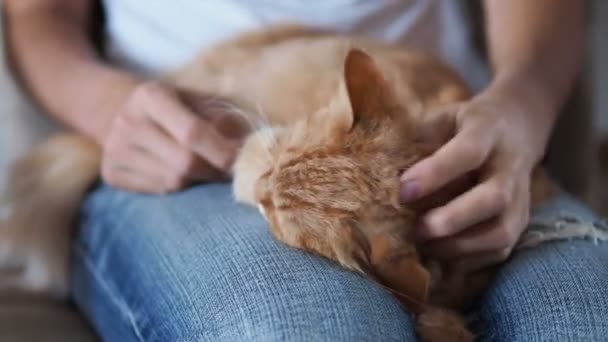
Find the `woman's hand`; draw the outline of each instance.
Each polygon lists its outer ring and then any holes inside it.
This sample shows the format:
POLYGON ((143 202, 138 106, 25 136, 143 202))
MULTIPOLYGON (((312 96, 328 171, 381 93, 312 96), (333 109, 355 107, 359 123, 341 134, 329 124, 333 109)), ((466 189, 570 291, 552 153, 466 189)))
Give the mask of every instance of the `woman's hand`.
POLYGON ((192 182, 203 181, 214 181, 226 179, 239 146, 239 139, 222 134, 220 124, 226 126, 225 113, 220 110, 199 106, 195 109, 185 104, 184 99, 177 91, 159 83, 142 83, 135 88, 119 109, 111 124, 103 142, 102 169, 102 178, 111 185, 128 190, 149 193, 165 193, 179 190, 192 182))
POLYGON ((94 20, 95 1, 48 0, 6 0, 8 45, 19 77, 46 111, 78 132, 92 138, 103 148, 102 161, 102 176, 105 181, 117 187, 140 192, 164 193, 180 189, 192 182, 220 180, 226 177, 239 145, 238 137, 231 139, 227 136, 230 129, 223 131, 221 126, 230 126, 230 120, 225 120, 227 113, 220 108, 210 109, 204 98, 199 97, 187 105, 182 101, 183 93, 157 83, 144 83, 135 75, 101 62, 88 33, 93 26, 100 24, 94 20))
POLYGON ((529 214, 531 172, 543 155, 554 118, 553 114, 536 101, 534 89, 527 87, 525 82, 510 80, 506 82, 499 82, 469 101, 442 109, 431 117, 428 124, 438 127, 447 127, 451 139, 431 156, 421 161, 405 172, 401 178, 402 201, 410 202, 430 194, 459 177, 473 171, 479 176, 479 182, 469 190, 445 205, 431 210, 422 218, 416 230, 417 237, 424 243, 424 251, 437 258, 448 260, 455 266, 464 271, 472 271, 505 260, 509 255, 528 222, 529 214))
POLYGON ((474 170, 479 177, 479 182, 469 190, 445 205, 430 211, 423 217, 417 231, 420 239, 426 242, 425 250, 437 257, 449 260, 464 271, 477 269, 507 259, 527 223, 529 212, 531 170, 542 157, 558 110, 572 86, 580 64, 583 38, 584 16, 582 3, 577 1, 563 2, 547 0, 537 1, 515 0, 511 1, 485 0, 484 7, 489 61, 492 67, 494 78, 490 87, 469 101, 443 110, 437 117, 451 128, 451 139, 433 155, 414 166, 402 175, 402 197, 407 202, 427 195, 460 176, 474 170))

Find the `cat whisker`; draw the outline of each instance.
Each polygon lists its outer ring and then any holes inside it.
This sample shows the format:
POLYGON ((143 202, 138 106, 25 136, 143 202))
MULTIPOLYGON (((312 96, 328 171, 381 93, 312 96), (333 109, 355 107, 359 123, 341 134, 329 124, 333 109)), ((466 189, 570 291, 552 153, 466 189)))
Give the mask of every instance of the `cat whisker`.
POLYGON ((211 97, 206 100, 206 105, 213 108, 224 111, 229 112, 236 115, 240 118, 244 120, 250 130, 254 131, 263 129, 270 126, 267 120, 265 120, 265 116, 263 112, 257 113, 251 113, 243 109, 239 106, 234 104, 219 97, 211 97))
POLYGON ((270 149, 278 144, 277 139, 272 126, 270 125, 270 121, 267 114, 263 109, 260 103, 256 103, 256 109, 255 116, 258 120, 257 134, 259 134, 260 138, 265 140, 263 146, 268 154, 272 154, 271 153, 270 149))
POLYGON ((210 97, 207 101, 208 106, 215 106, 219 109, 221 109, 237 115, 241 118, 244 119, 251 129, 256 130, 266 127, 270 126, 269 122, 264 112, 258 107, 256 113, 251 113, 243 109, 239 106, 233 103, 224 100, 218 97, 210 97))
MULTIPOLYGON (((216 96, 210 97, 206 100, 206 105, 212 108, 214 107, 218 109, 226 111, 231 113, 236 114, 246 119, 250 116, 240 107, 226 100, 216 96)), ((249 120, 246 121, 251 124, 249 120)))
MULTIPOLYGON (((256 114, 257 116, 263 124, 263 127, 271 127, 269 118, 268 117, 267 113, 263 110, 262 106, 258 101, 256 104, 256 114)), ((276 143, 276 141, 273 141, 273 143, 276 143)), ((274 137, 273 135, 273 140, 275 140, 274 137)))
POLYGON ((232 103, 224 100, 218 97, 212 97, 207 100, 206 104, 211 107, 226 111, 238 116, 239 117, 244 120, 250 130, 255 132, 263 141, 262 147, 264 148, 264 152, 271 156, 271 148, 277 145, 277 139, 269 122, 268 117, 259 104, 258 104, 255 112, 251 113, 232 103))

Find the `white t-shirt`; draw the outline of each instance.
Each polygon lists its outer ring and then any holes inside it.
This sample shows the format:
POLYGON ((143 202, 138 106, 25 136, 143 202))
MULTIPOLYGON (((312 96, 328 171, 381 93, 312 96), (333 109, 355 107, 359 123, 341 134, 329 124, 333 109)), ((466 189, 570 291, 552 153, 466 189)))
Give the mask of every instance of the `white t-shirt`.
POLYGON ((365 35, 392 42, 397 42, 409 47, 426 50, 438 56, 457 70, 475 90, 487 83, 487 70, 474 53, 470 39, 470 29, 462 10, 462 2, 450 0, 173 0, 104 0, 107 17, 107 28, 110 56, 116 62, 135 70, 153 75, 179 66, 194 56, 203 48, 243 32, 273 24, 289 22, 315 27, 365 35))

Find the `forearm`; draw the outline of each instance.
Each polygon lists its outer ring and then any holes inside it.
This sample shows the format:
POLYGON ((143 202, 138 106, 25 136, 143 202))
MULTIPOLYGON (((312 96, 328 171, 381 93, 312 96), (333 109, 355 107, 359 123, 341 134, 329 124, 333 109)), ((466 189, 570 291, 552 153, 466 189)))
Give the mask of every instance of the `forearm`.
POLYGON ((115 108, 121 103, 138 81, 134 76, 111 68, 100 62, 87 35, 92 1, 48 0, 10 0, 6 2, 8 24, 7 28, 9 46, 14 65, 21 79, 36 100, 51 114, 73 128, 101 142, 115 113, 115 108))
POLYGON ((582 54, 583 9, 582 1, 574 0, 485 0, 486 26, 490 59, 494 73, 494 79, 489 88, 506 89, 530 102, 535 112, 531 122, 535 125, 546 142, 557 113, 565 100, 577 74, 582 54))

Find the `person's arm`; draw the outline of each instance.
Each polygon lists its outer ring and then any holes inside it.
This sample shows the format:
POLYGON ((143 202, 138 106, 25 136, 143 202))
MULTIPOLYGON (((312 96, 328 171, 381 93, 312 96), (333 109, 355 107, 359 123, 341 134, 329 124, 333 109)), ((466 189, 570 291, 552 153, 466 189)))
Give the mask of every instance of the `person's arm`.
POLYGON ((493 80, 487 88, 467 102, 441 110, 431 121, 443 120, 452 126, 453 137, 433 155, 417 164, 402 175, 402 200, 409 202, 428 195, 449 182, 471 171, 477 171, 480 176, 478 184, 446 205, 429 211, 422 219, 417 231, 418 237, 426 243, 426 251, 440 258, 460 260, 456 263, 464 268, 475 269, 506 259, 529 220, 530 174, 544 154, 549 136, 558 111, 574 81, 581 60, 583 20, 582 1, 536 0, 485 0, 489 54, 493 70, 493 80))
MULTIPOLYGON (((196 114, 182 102, 176 91, 158 83, 143 81, 137 76, 104 64, 96 54, 88 35, 94 2, 90 0, 5 0, 9 49, 14 66, 24 84, 43 107, 54 116, 78 131, 91 137, 103 147, 102 162, 102 177, 110 184, 131 190, 162 193, 179 189, 194 181, 224 178, 237 151, 238 143, 227 138, 201 116, 196 114)), ((216 113, 204 113, 208 117, 216 113)))
POLYGON ((54 116, 75 129, 94 138, 97 142, 102 142, 109 128, 110 123, 125 98, 140 82, 135 76, 111 68, 101 63, 95 52, 87 34, 91 27, 92 12, 94 1, 88 0, 5 0, 8 25, 8 41, 12 59, 21 78, 38 101, 54 116))
POLYGON ((519 88, 514 90, 535 104, 536 111, 530 115, 538 118, 538 145, 541 149, 537 158, 541 158, 555 118, 566 99, 578 73, 584 47, 583 26, 583 0, 538 0, 534 1, 516 0, 505 1, 497 0, 485 0, 486 28, 489 54, 494 73, 492 87, 519 88))

